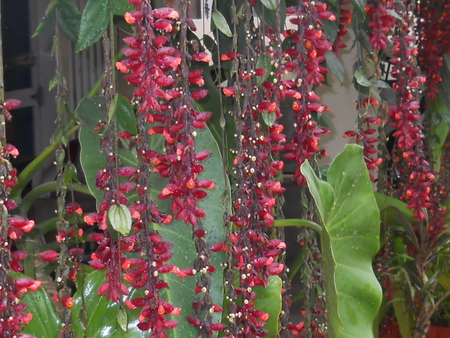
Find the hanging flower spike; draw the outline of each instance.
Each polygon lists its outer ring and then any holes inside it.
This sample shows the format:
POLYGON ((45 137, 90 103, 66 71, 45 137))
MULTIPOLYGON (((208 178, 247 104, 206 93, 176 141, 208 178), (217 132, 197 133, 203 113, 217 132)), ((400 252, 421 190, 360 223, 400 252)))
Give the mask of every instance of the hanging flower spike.
POLYGON ((435 177, 431 170, 430 165, 425 158, 423 140, 423 127, 418 109, 419 105, 416 99, 419 85, 422 81, 422 77, 418 76, 414 66, 417 50, 413 45, 417 37, 409 35, 410 18, 405 14, 407 5, 398 6, 398 13, 403 19, 396 35, 390 38, 394 45, 392 51, 397 61, 392 68, 392 75, 396 80, 393 87, 397 92, 397 103, 390 107, 389 115, 392 121, 391 126, 397 130, 393 134, 397 139, 398 150, 395 155, 394 162, 398 169, 409 178, 401 188, 401 197, 414 212, 414 217, 419 220, 425 220, 424 208, 429 208, 432 204, 429 196, 431 183, 435 177))
POLYGON ((314 86, 321 85, 324 80, 323 74, 327 73, 326 69, 319 65, 326 60, 324 56, 325 52, 332 49, 332 45, 328 41, 325 32, 320 28, 322 24, 321 19, 336 20, 334 16, 326 12, 326 6, 319 2, 304 2, 295 7, 288 8, 288 15, 292 16, 289 21, 298 27, 284 32, 285 38, 289 40, 294 47, 286 49, 283 54, 293 57, 293 61, 284 65, 285 71, 296 74, 297 80, 283 81, 283 87, 291 89, 289 96, 297 99, 291 106, 296 117, 294 126, 295 130, 291 138, 291 142, 285 145, 286 160, 296 160, 296 170, 294 177, 300 185, 306 182, 300 171, 301 164, 315 154, 320 152, 319 141, 320 134, 330 132, 325 129, 317 128, 317 123, 312 120, 312 112, 320 114, 327 108, 315 102, 321 99, 313 92, 314 86), (301 38, 299 32, 304 32, 301 38))
POLYGON ((444 54, 450 54, 450 17, 449 19, 450 3, 447 1, 425 0, 418 3, 418 10, 420 17, 418 24, 417 30, 419 34, 419 59, 421 66, 421 70, 422 74, 426 75, 426 93, 429 102, 433 102, 438 92, 437 86, 442 81, 440 69, 443 66, 444 54))

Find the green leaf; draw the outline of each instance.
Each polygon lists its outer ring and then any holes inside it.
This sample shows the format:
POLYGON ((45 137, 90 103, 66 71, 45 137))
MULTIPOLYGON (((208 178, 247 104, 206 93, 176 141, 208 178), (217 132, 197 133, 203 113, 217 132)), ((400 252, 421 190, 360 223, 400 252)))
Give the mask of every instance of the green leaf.
MULTIPOLYGON (((339 29, 339 20, 333 20, 335 21, 327 20, 322 20, 323 27, 324 31, 330 42, 330 43, 334 43, 336 39, 339 29)), ((338 8, 331 8, 327 9, 329 10, 335 14, 336 18, 339 18, 340 14, 339 13, 338 8)))
POLYGON ((269 127, 273 126, 274 123, 276 119, 276 114, 274 113, 269 113, 268 111, 264 111, 261 115, 263 120, 265 124, 269 127))
POLYGON ((81 14, 78 8, 72 0, 58 0, 56 7, 59 13, 58 17, 58 21, 61 28, 69 39, 74 42, 77 42, 80 26, 81 18, 81 14))
MULTIPOLYGON (((25 325, 21 333, 26 333, 37 337, 54 338, 58 338, 61 328, 61 321, 55 310, 53 305, 44 288, 45 287, 40 287, 37 291, 26 293, 20 301, 28 305, 24 313, 32 313, 33 317, 29 324, 25 325)), ((11 272, 11 275, 16 278, 26 277, 20 273, 11 272)))
POLYGON ((117 117, 123 129, 128 132, 134 135, 138 133, 136 122, 135 114, 132 106, 130 102, 123 96, 119 94, 117 102, 117 117))
POLYGON ((123 308, 119 308, 119 310, 117 316, 117 320, 122 330, 125 332, 128 330, 128 320, 127 311, 123 308))
MULTIPOLYGON (((263 337, 268 338, 274 338, 278 337, 279 329, 279 318, 282 308, 282 286, 283 282, 279 276, 269 276, 267 287, 259 286, 254 287, 253 290, 256 294, 255 305, 255 309, 263 312, 269 314, 269 319, 265 322, 264 329, 269 330, 268 334, 263 337)), ((234 283, 235 287, 239 287, 239 279, 238 274, 235 274, 234 283)), ((229 305, 229 298, 224 298, 223 308, 227 309, 229 305)), ((224 311, 222 315, 222 322, 227 322, 228 320, 226 311, 224 311)), ((237 302, 237 306, 242 306, 242 302, 240 298, 237 302)))
POLYGON ((99 40, 107 28, 109 23, 110 16, 109 5, 109 0, 89 0, 82 14, 79 34, 76 47, 77 52, 78 52, 87 48, 99 40))
POLYGON ((446 56, 444 60, 445 66, 441 67, 441 76, 442 80, 438 85, 437 87, 439 91, 442 101, 449 110, 450 108, 450 57, 446 56))
MULTIPOLYGON (((208 129, 198 130, 195 140, 196 151, 211 150, 211 155, 203 161, 204 169, 199 175, 199 179, 212 179, 215 183, 215 189, 209 190, 207 197, 201 200, 198 206, 205 211, 206 216, 202 221, 204 228, 207 232, 206 239, 208 246, 226 240, 226 231, 223 221, 223 213, 230 213, 229 197, 231 193, 228 181, 225 175, 220 153, 216 141, 208 129)), ((163 291, 163 297, 174 305, 183 309, 183 316, 177 319, 179 323, 178 327, 173 330, 172 338, 197 337, 197 330, 185 320, 186 316, 196 316, 192 307, 192 302, 196 300, 196 296, 192 291, 196 285, 196 276, 188 277, 182 280, 172 274, 164 274, 163 277, 171 288, 163 291)), ((172 242, 177 249, 169 262, 180 267, 189 267, 197 256, 195 252, 195 245, 192 239, 192 226, 183 224, 182 220, 174 220, 169 226, 162 226, 154 225, 164 239, 172 242)), ((212 276, 210 294, 214 303, 222 306, 224 289, 223 280, 223 272, 221 265, 225 258, 224 252, 212 253, 211 263, 217 270, 212 276)), ((154 185, 151 194, 154 200, 159 192, 167 183, 155 174, 153 178, 154 185)), ((170 212, 170 200, 157 201, 161 211, 170 212)), ((221 322, 221 313, 213 313, 213 322, 221 322)))
MULTIPOLYGON (((92 194, 100 204, 103 197, 104 192, 97 189, 95 185, 95 180, 98 170, 106 168, 106 156, 99 151, 100 141, 100 137, 93 132, 96 126, 99 121, 105 119, 106 114, 103 107, 105 102, 104 97, 89 97, 82 100, 77 108, 75 112, 77 116, 81 121, 82 127, 79 136, 81 147, 81 151, 80 158, 87 185, 92 194)), ((119 96, 116 114, 120 130, 132 130, 129 112, 122 112, 121 109, 126 109, 126 105, 122 104, 121 96, 119 96), (124 116, 123 120, 119 119, 124 116)), ((119 149, 119 155, 123 166, 136 166, 136 151, 130 151, 124 146, 119 149)))
POLYGON ((333 51, 327 51, 325 54, 327 68, 336 76, 341 83, 343 83, 345 78, 345 71, 342 63, 337 56, 333 51))
POLYGON ((366 14, 365 8, 366 2, 365 0, 350 0, 350 1, 357 10, 360 15, 365 16, 366 14))
POLYGON ((52 0, 49 4, 46 10, 45 15, 41 21, 39 22, 38 26, 32 36, 32 37, 36 37, 38 35, 52 22, 55 15, 56 9, 55 11, 56 0, 52 0))
POLYGON ((355 71, 354 76, 355 79, 358 84, 364 87, 370 87, 372 84, 366 77, 362 69, 359 69, 355 71))
POLYGON ((446 66, 448 71, 450 72, 450 54, 444 54, 444 62, 446 66))
POLYGON ((321 238, 329 321, 330 336, 337 338, 373 337, 372 324, 377 314, 381 301, 381 288, 372 269, 372 261, 379 248, 379 227, 380 219, 379 212, 373 192, 371 183, 363 157, 363 151, 361 147, 356 145, 347 145, 344 150, 333 161, 328 171, 328 183, 319 180, 307 161, 301 167, 302 174, 306 177, 309 189, 317 205, 324 228, 321 238))
MULTIPOLYGON (((280 29, 281 35, 284 31, 284 24, 286 17, 286 0, 280 0, 280 5, 279 9, 275 8, 274 10, 270 10, 268 11, 264 9, 268 6, 264 6, 262 2, 258 1, 256 3, 253 7, 261 20, 274 29, 280 29), (278 10, 280 15, 280 21, 281 25, 278 24, 277 19, 277 14, 278 10)), ((274 1, 275 0, 269 0, 269 2, 274 1)))
POLYGON ((112 205, 108 212, 108 218, 113 228, 120 233, 125 236, 129 234, 131 230, 132 222, 131 214, 128 208, 125 205, 121 204, 119 205, 112 205))
POLYGON ((268 338, 275 338, 278 336, 279 328, 279 318, 282 308, 282 279, 278 276, 269 276, 268 284, 267 287, 259 286, 255 287, 253 292, 256 292, 257 296, 255 300, 255 308, 258 310, 269 314, 269 319, 265 323, 264 329, 268 330, 270 332, 263 337, 268 338))
POLYGON ((429 137, 429 145, 432 151, 433 159, 433 169, 437 172, 439 172, 441 166, 442 154, 442 149, 448 136, 450 129, 449 121, 450 119, 450 110, 444 103, 442 97, 442 93, 439 93, 431 104, 431 106, 427 109, 426 114, 428 118, 431 122, 430 125, 430 129, 431 135, 436 137, 429 137))
POLYGON ((49 91, 51 91, 57 84, 59 80, 59 76, 57 73, 49 82, 49 91))
POLYGON ((270 70, 273 68, 271 61, 272 61, 271 57, 267 54, 261 54, 260 56, 259 54, 256 64, 256 68, 259 69, 264 69, 268 71, 263 75, 257 77, 257 85, 260 86, 266 81, 270 74, 270 70))
POLYGON ((64 184, 67 185, 74 181, 78 181, 78 178, 76 166, 72 163, 69 163, 65 166, 64 171, 64 184))
POLYGON ((277 10, 278 4, 277 0, 261 0, 261 3, 268 9, 273 11, 277 10))
POLYGON ((393 17, 399 20, 403 20, 402 19, 395 10, 391 9, 387 9, 388 14, 393 17))
MULTIPOLYGON (((94 271, 85 277, 85 282, 82 288, 75 293, 74 297, 74 305, 72 309, 72 315, 73 323, 71 327, 75 332, 76 338, 82 338, 86 337, 93 338, 141 338, 148 337, 148 332, 141 331, 137 326, 138 323, 139 309, 132 311, 127 308, 122 309, 126 312, 128 323, 127 331, 125 333, 119 324, 117 316, 120 308, 120 304, 107 299, 105 295, 99 296, 97 293, 98 288, 106 281, 106 271, 94 271)), ((132 287, 128 296, 123 296, 122 302, 127 300, 143 296, 132 287)), ((43 337, 43 335, 37 335, 37 337, 43 337)))
POLYGON ((218 11, 214 11, 212 15, 213 22, 216 28, 220 31, 225 35, 229 37, 233 37, 233 35, 227 22, 225 18, 222 13, 218 11))
POLYGON ((412 337, 412 333, 410 319, 410 312, 408 309, 405 294, 402 288, 399 284, 394 278, 389 278, 393 289, 392 294, 392 298, 393 298, 392 302, 396 319, 399 326, 399 330, 402 337, 412 337))
POLYGON ((131 5, 128 1, 129 0, 110 0, 110 7, 111 11, 114 15, 123 16, 126 12, 130 12, 136 9, 135 8, 135 7, 131 5))
MULTIPOLYGON (((407 204, 391 196, 386 195, 379 193, 375 193, 375 196, 379 209, 382 210, 390 207, 398 210, 407 220, 412 222, 413 220, 413 212, 412 210, 407 208, 407 204)), ((394 215, 388 214, 383 214, 383 216, 392 216, 394 215)))
MULTIPOLYGON (((203 226, 207 233, 205 237, 208 246, 218 242, 223 242, 226 237, 226 229, 223 223, 223 213, 230 213, 230 205, 229 201, 230 191, 229 184, 224 170, 220 152, 217 144, 209 129, 198 130, 195 140, 196 151, 207 150, 211 151, 211 155, 203 161, 204 169, 199 175, 199 179, 212 179, 217 187, 208 191, 208 196, 200 201, 198 206, 205 211, 206 217, 202 219, 203 226)), ((95 178, 98 171, 106 165, 105 155, 100 153, 98 147, 100 140, 99 136, 94 134, 93 130, 99 119, 104 118, 105 113, 101 107, 105 100, 100 97, 84 98, 76 112, 82 122, 82 128, 80 133, 81 153, 81 160, 87 183, 98 203, 103 200, 103 192, 95 188, 95 178)), ((169 283, 170 289, 162 291, 162 296, 175 306, 183 308, 183 317, 177 318, 179 325, 169 333, 175 338, 194 337, 197 333, 197 329, 185 321, 186 316, 195 316, 192 302, 196 300, 196 295, 192 291, 196 286, 196 277, 187 277, 182 281, 171 274, 164 274, 163 278, 169 283)), ((177 249, 169 262, 180 267, 190 267, 197 256, 194 244, 192 240, 192 227, 184 224, 181 220, 175 220, 169 225, 159 226, 154 223, 153 228, 159 231, 165 240, 172 242, 177 249)), ((225 260, 224 253, 212 253, 211 264, 218 270, 212 275, 211 288, 211 296, 214 303, 221 306, 223 299, 223 272, 219 265, 225 260)), ((158 205, 160 211, 170 213, 170 200, 158 200, 156 197, 159 193, 168 183, 167 179, 160 178, 158 174, 151 174, 152 188, 149 194, 158 205)), ((137 166, 136 152, 127 150, 118 152, 122 165, 137 166)), ((151 148, 162 152, 161 135, 151 135, 148 140, 152 143, 151 148)), ((220 314, 212 314, 214 322, 220 322, 220 314)), ((119 128, 126 124, 119 118, 121 114, 117 113, 119 128)))
POLYGON ((450 291, 450 274, 448 273, 443 273, 439 276, 438 281, 438 282, 446 291, 450 291))
POLYGON ((374 86, 378 88, 382 88, 387 89, 391 88, 389 84, 381 80, 378 80, 374 82, 373 85, 374 86))

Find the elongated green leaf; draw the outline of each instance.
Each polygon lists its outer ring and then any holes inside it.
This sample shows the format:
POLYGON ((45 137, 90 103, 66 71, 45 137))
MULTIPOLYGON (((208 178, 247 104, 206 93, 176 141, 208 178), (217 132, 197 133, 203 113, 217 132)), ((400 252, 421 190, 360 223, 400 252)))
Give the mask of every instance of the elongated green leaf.
POLYGON ((398 282, 392 277, 390 280, 393 288, 392 295, 393 299, 392 302, 396 319, 399 326, 399 330, 401 334, 401 337, 412 337, 411 320, 413 318, 410 318, 411 314, 408 309, 405 294, 398 282))
MULTIPOLYGON (((413 220, 413 212, 412 210, 407 208, 407 204, 393 197, 379 193, 375 193, 375 196, 379 209, 385 209, 389 207, 392 207, 400 211, 406 218, 408 220, 412 222, 413 220)), ((388 216, 390 215, 385 215, 388 216)))
POLYGON ((123 129, 131 134, 136 135, 138 131, 137 130, 135 114, 130 102, 123 96, 119 95, 117 102, 117 117, 123 129))
POLYGON ((366 1, 364 0, 350 0, 350 1, 357 10, 360 15, 365 16, 366 14, 365 7, 366 1))
POLYGON ((395 10, 391 9, 387 9, 388 14, 395 18, 399 20, 402 20, 402 16, 401 18, 400 16, 395 10))
POLYGON ((450 291, 450 274, 448 273, 443 273, 439 276, 438 281, 438 282, 446 291, 450 291))
POLYGON ((114 15, 123 16, 124 16, 125 12, 130 12, 132 11, 136 8, 127 1, 129 0, 110 0, 110 7, 111 11, 114 15))
MULTIPOLYGON (((279 9, 278 10, 276 6, 273 10, 266 10, 267 6, 263 5, 263 3, 259 1, 253 6, 257 14, 261 19, 264 22, 274 29, 280 29, 281 35, 284 31, 284 24, 286 17, 286 0, 280 0, 279 9), (277 19, 277 12, 279 11, 280 19, 280 25, 278 24, 277 19)), ((278 2, 273 0, 269 0, 269 2, 273 1, 274 2, 278 2)))
MULTIPOLYGON (((104 154, 99 152, 100 141, 100 137, 92 132, 99 121, 105 119, 105 112, 103 106, 105 102, 103 97, 91 97, 89 98, 84 98, 80 103, 75 112, 81 122, 82 127, 79 135, 81 147, 81 152, 80 157, 83 170, 86 180, 88 188, 97 201, 101 201, 103 197, 103 192, 97 189, 95 185, 95 180, 98 170, 105 168, 106 164, 106 158, 104 154)), ((119 96, 116 112, 119 128, 131 132, 135 131, 132 126, 133 122, 129 120, 133 118, 124 102, 125 98, 119 96)), ((123 166, 136 166, 136 155, 135 151, 131 151, 126 148, 122 147, 119 150, 119 155, 123 166)))
POLYGON ((450 73, 450 54, 444 54, 444 58, 445 64, 447 68, 447 69, 450 73))
POLYGON ((72 0, 58 0, 56 7, 59 13, 58 17, 58 21, 61 28, 69 39, 74 42, 77 42, 81 19, 81 14, 78 8, 72 0))
POLYGON ((84 98, 80 103, 75 112, 80 120, 82 125, 79 136, 81 147, 81 151, 80 158, 84 174, 86 178, 87 185, 92 194, 97 200, 101 200, 103 196, 103 192, 97 189, 95 185, 95 180, 98 170, 106 168, 106 157, 99 152, 99 139, 93 132, 98 122, 106 117, 102 106, 105 102, 103 97, 93 97, 91 98, 84 98), (92 177, 95 179, 88 179, 92 177))
POLYGON ((268 9, 274 11, 277 9, 278 5, 278 4, 277 0, 261 0, 261 3, 268 9))
POLYGON ((373 85, 374 86, 378 88, 382 88, 387 89, 391 88, 389 84, 381 80, 378 80, 374 82, 373 85))
POLYGON ((120 233, 125 236, 129 234, 131 230, 132 222, 131 214, 129 210, 126 206, 121 204, 120 206, 114 205, 111 206, 108 212, 108 218, 114 230, 118 231, 120 233))
POLYGON ((341 83, 343 83, 344 82, 345 74, 344 68, 341 61, 339 59, 336 54, 332 51, 327 51, 325 54, 327 68, 336 76, 341 83))
POLYGON ((119 308, 119 310, 117 316, 117 320, 122 330, 126 332, 127 330, 128 332, 128 318, 127 311, 123 308, 119 308))
POLYGON ((442 100, 445 105, 449 110, 450 108, 450 58, 447 53, 446 56, 444 60, 445 66, 441 67, 441 76, 442 80, 438 85, 438 89, 442 100))
POLYGON ((46 10, 45 15, 38 25, 38 26, 32 36, 33 37, 37 36, 38 35, 52 22, 55 15, 56 9, 55 11, 56 0, 52 0, 49 4, 46 10))
POLYGON ((358 84, 364 87, 370 87, 372 84, 366 77, 363 71, 364 70, 359 69, 355 71, 354 76, 358 84))
POLYGON ((356 145, 347 145, 344 150, 335 159, 330 166, 327 177, 328 183, 319 180, 308 163, 303 164, 301 169, 307 180, 310 191, 316 201, 324 228, 321 238, 327 300, 330 336, 338 338, 373 337, 372 324, 377 314, 381 301, 381 288, 372 269, 372 260, 379 247, 379 212, 373 192, 367 169, 363 159, 362 148, 356 145))
MULTIPOLYGON (((61 328, 61 321, 56 313, 53 305, 44 288, 40 287, 37 291, 26 293, 20 301, 28 305, 24 313, 32 313, 33 317, 29 324, 25 325, 21 333, 27 333, 36 337, 57 338, 59 335, 61 328)), ((11 272, 12 276, 15 278, 25 277, 23 274, 11 272)))
MULTIPOLYGON (((126 313, 128 321, 127 331, 122 330, 117 317, 120 308, 120 304, 107 299, 105 295, 99 296, 97 293, 98 288, 106 281, 106 271, 94 271, 86 277, 82 290, 77 291, 74 296, 74 305, 72 309, 72 313, 73 323, 71 327, 75 332, 76 338, 82 338, 86 337, 93 338, 133 338, 148 337, 148 332, 143 332, 137 328, 138 319, 140 308, 132 311, 125 307, 123 309, 126 313)), ((123 303, 127 299, 131 299, 143 296, 134 289, 130 289, 130 294, 122 299, 123 303)), ((38 338, 43 335, 37 335, 38 338)))
POLYGON ((434 100, 429 108, 428 107, 426 113, 431 122, 430 125, 430 129, 431 135, 436 136, 429 138, 429 145, 432 151, 433 159, 433 167, 436 172, 439 172, 441 165, 441 161, 442 149, 444 145, 450 130, 450 126, 448 122, 450 118, 450 109, 444 103, 442 99, 442 94, 440 93, 434 100))
POLYGON ((110 16, 109 5, 109 0, 89 0, 82 14, 80 28, 76 48, 78 52, 87 48, 99 40, 107 28, 109 23, 110 16))
POLYGON ((214 11, 212 15, 213 22, 217 29, 227 36, 230 37, 234 36, 233 35, 227 22, 225 18, 222 13, 218 11, 214 11))
POLYGON ((267 72, 261 76, 257 76, 257 85, 260 86, 266 81, 269 76, 273 66, 271 62, 272 61, 271 57, 267 54, 263 54, 259 55, 256 63, 256 67, 257 69, 262 68, 260 69, 265 69, 267 72))

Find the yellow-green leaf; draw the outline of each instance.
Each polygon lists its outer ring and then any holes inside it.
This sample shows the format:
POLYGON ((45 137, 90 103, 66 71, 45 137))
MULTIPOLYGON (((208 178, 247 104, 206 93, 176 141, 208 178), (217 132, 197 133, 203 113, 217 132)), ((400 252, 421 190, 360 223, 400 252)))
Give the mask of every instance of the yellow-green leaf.
POLYGON ((108 219, 114 229, 126 237, 130 233, 132 222, 131 214, 128 208, 124 205, 120 204, 121 205, 112 205, 108 212, 108 219))
POLYGON ((214 11, 212 15, 213 22, 217 29, 218 29, 224 34, 229 37, 232 37, 233 35, 227 22, 224 16, 220 12, 216 11, 214 11))

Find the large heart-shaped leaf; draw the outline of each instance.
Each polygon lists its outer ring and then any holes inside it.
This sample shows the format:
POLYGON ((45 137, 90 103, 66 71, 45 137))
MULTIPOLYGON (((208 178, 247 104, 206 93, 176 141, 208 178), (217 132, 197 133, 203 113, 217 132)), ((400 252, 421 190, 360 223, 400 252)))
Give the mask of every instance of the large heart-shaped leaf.
MULTIPOLYGON (((212 179, 215 183, 216 188, 208 191, 208 196, 199 202, 199 207, 205 211, 206 217, 202 220, 204 228, 207 232, 206 238, 208 245, 224 241, 226 233, 223 221, 223 214, 229 211, 230 207, 227 203, 229 194, 229 184, 224 172, 222 160, 217 144, 209 129, 198 130, 195 140, 195 151, 210 150, 212 154, 202 162, 204 168, 198 179, 212 179)), ((83 99, 76 111, 82 122, 82 128, 80 133, 81 153, 81 160, 87 183, 98 203, 102 200, 104 194, 95 187, 95 178, 98 171, 106 165, 105 155, 99 152, 100 137, 92 132, 100 119, 104 119, 104 112, 101 106, 104 101, 101 97, 83 99)), ((196 277, 188 277, 182 280, 171 274, 165 274, 161 277, 168 282, 170 288, 162 292, 163 297, 175 306, 182 308, 182 316, 174 318, 179 321, 179 326, 167 333, 173 337, 193 337, 197 335, 197 329, 186 322, 186 316, 195 316, 192 304, 196 299, 194 290, 196 283, 196 277)), ((195 243, 192 238, 192 227, 184 224, 181 220, 175 220, 169 225, 161 226, 154 224, 153 228, 158 230, 164 239, 173 243, 173 254, 170 263, 182 268, 191 267, 196 257, 195 243)), ((214 253, 210 263, 216 268, 216 272, 212 275, 211 288, 211 297, 213 302, 221 306, 223 297, 223 273, 220 264, 224 259, 224 253, 214 253)), ((170 200, 157 200, 156 197, 167 184, 167 179, 160 178, 158 174, 151 174, 152 186, 150 195, 158 204, 160 211, 171 213, 170 206, 170 200)), ((132 129, 134 114, 120 112, 126 104, 118 104, 116 116, 119 130, 128 130, 132 129)), ((137 167, 137 159, 135 151, 131 151, 125 148, 119 150, 119 156, 122 164, 137 167)), ((152 149, 162 151, 161 135, 148 136, 152 149)), ((220 314, 213 314, 213 322, 220 322, 220 314)))
POLYGON ((319 180, 308 162, 303 163, 301 170, 307 180, 310 191, 317 205, 324 228, 321 237, 327 299, 330 337, 347 338, 373 337, 372 325, 381 302, 382 296, 381 288, 372 269, 372 261, 379 248, 379 230, 380 217, 379 212, 366 166, 363 159, 362 148, 356 145, 347 145, 344 150, 333 161, 328 172, 328 183, 319 180))
MULTIPOLYGON (((228 203, 229 185, 224 172, 222 159, 216 142, 209 130, 199 130, 195 141, 196 151, 211 150, 211 155, 202 162, 204 169, 198 179, 210 179, 215 182, 216 188, 208 191, 208 196, 199 202, 199 207, 205 211, 206 217, 202 220, 204 228, 207 232, 206 239, 209 246, 219 242, 223 242, 226 236, 223 218, 224 212, 230 212, 228 203)), ((196 276, 188 277, 182 280, 172 274, 166 274, 162 277, 169 283, 170 289, 164 291, 163 296, 177 307, 181 307, 183 312, 182 318, 175 318, 180 321, 178 327, 170 332, 172 337, 180 338, 197 336, 196 329, 186 321, 186 316, 195 316, 192 304, 196 297, 193 291, 196 285, 196 276)), ((182 268, 190 267, 196 257, 195 243, 192 239, 192 226, 184 224, 181 220, 175 220, 168 226, 153 225, 158 230, 165 240, 168 240, 174 244, 174 254, 169 262, 182 268)), ((210 296, 215 304, 222 306, 224 289, 223 282, 223 271, 220 264, 225 260, 224 253, 213 253, 210 264, 218 270, 212 275, 210 296)), ((154 199, 167 182, 155 176, 153 188, 151 194, 154 199)), ((161 211, 170 212, 169 200, 165 200, 158 203, 161 211)), ((213 322, 220 322, 220 313, 213 313, 213 322)))
MULTIPOLYGON (((139 312, 139 310, 130 311, 125 305, 122 310, 119 303, 114 303, 103 295, 99 296, 97 293, 98 288, 106 281, 106 271, 94 271, 87 276, 84 282, 82 289, 77 291, 74 296, 74 305, 72 309, 72 315, 73 323, 71 327, 74 331, 77 338, 89 337, 90 338, 132 338, 147 337, 149 332, 143 332, 137 328, 139 312), (118 319, 119 311, 126 311, 128 322, 127 331, 123 331, 119 323, 118 319)), ((138 298, 137 291, 133 289, 128 296, 124 296, 123 302, 128 298, 138 298)))

